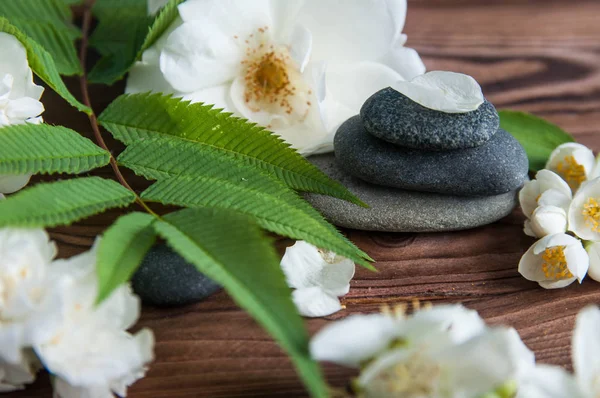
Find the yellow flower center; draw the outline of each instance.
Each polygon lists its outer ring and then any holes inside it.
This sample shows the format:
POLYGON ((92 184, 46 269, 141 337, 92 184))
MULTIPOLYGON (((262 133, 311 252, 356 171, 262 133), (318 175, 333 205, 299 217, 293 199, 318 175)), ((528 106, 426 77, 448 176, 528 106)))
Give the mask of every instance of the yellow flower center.
POLYGON ((557 164, 556 169, 557 173, 562 176, 565 181, 566 181, 573 191, 577 190, 581 184, 586 180, 585 168, 576 161, 573 155, 565 157, 562 161, 557 164))
POLYGON ((396 364, 379 373, 369 384, 365 389, 371 394, 378 396, 394 396, 406 398, 431 396, 435 396, 437 388, 437 381, 439 380, 441 371, 439 365, 432 361, 426 360, 415 355, 405 362, 396 364))
POLYGON ((542 254, 542 258, 544 261, 542 265, 542 269, 547 279, 559 280, 568 279, 573 277, 567 266, 566 258, 564 252, 566 246, 553 246, 545 249, 544 253, 542 254))
POLYGON ((258 29, 257 33, 250 35, 246 42, 246 55, 242 63, 244 83, 245 87, 244 98, 246 105, 252 112, 265 112, 276 116, 274 123, 265 126, 269 128, 281 128, 301 122, 306 118, 312 105, 311 99, 312 91, 305 82, 296 63, 292 58, 288 47, 273 43, 269 35, 268 27, 258 29))
POLYGON ((592 230, 596 232, 600 232, 600 205, 596 198, 588 198, 587 202, 584 204, 582 214, 584 217, 586 223, 592 230))

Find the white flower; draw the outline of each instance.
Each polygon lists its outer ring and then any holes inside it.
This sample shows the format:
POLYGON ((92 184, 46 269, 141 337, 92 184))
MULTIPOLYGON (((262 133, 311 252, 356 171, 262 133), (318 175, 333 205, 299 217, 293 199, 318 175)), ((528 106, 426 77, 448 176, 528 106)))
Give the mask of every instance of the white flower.
POLYGON ((292 246, 287 248, 281 261, 281 265, 286 277, 289 286, 296 289, 293 293, 293 299, 300 313, 305 316, 318 317, 329 315, 343 309, 338 297, 347 294, 350 288, 350 282, 355 272, 355 264, 350 260, 331 252, 324 251, 304 241, 298 241, 292 246))
POLYGON ((563 233, 567 231, 567 214, 564 209, 556 206, 539 206, 533 213, 530 219, 526 220, 525 223, 524 232, 529 236, 540 238, 545 236, 559 233, 563 233))
POLYGON ((534 362, 533 354, 523 344, 514 329, 488 328, 475 312, 458 305, 434 307, 430 310, 417 312, 409 317, 381 314, 352 316, 328 326, 318 333, 311 342, 311 354, 315 359, 329 361, 348 366, 361 367, 361 372, 355 384, 362 397, 398 397, 409 398, 434 397, 475 397, 513 386, 534 362))
POLYGON ((411 79, 426 70, 416 51, 403 47, 407 37, 401 33, 406 13, 406 0, 313 0, 291 1, 265 0, 189 0, 179 6, 180 17, 154 46, 146 51, 131 71, 126 91, 130 93, 151 91, 169 93, 192 101, 212 104, 273 130, 304 155, 331 150, 334 133, 342 122, 358 113, 365 100, 374 93, 400 80, 411 79))
POLYGON ((464 113, 473 111, 479 108, 484 102, 484 97, 480 86, 474 78, 468 75, 445 71, 432 71, 416 77, 409 81, 399 81, 393 84, 392 88, 398 91, 424 107, 448 113, 464 113))
POLYGON ((31 345, 39 327, 38 320, 39 315, 44 313, 53 303, 54 296, 46 295, 48 267, 56 254, 56 246, 50 241, 46 232, 42 230, 28 230, 4 228, 0 230, 0 360, 14 364, 22 364, 23 358, 23 349, 31 345))
POLYGON ((595 158, 592 151, 583 145, 576 143, 567 143, 559 146, 552 152, 546 165, 546 169, 553 171, 560 175, 569 185, 574 192, 579 188, 582 183, 593 176, 595 165, 595 158))
POLYGON ((526 182, 519 193, 519 201, 524 214, 529 219, 537 207, 541 205, 554 206, 559 207, 567 211, 572 198, 572 193, 570 188, 566 182, 557 174, 549 170, 539 170, 534 180, 526 182))
POLYGON ((572 353, 574 373, 574 377, 560 367, 538 366, 525 376, 523 388, 519 390, 517 398, 595 398, 600 396, 600 338, 598 334, 600 327, 600 310, 594 306, 588 306, 578 313, 572 341, 572 353))
POLYGON ((518 270, 526 279, 538 282, 540 286, 548 289, 565 287, 577 280, 581 283, 587 272, 589 265, 589 258, 585 250, 582 245, 581 241, 567 234, 559 233, 560 234, 549 235, 536 242, 523 256, 520 261, 518 270))
POLYGON ((596 241, 600 240, 600 178, 596 178, 581 185, 581 186, 570 205, 568 213, 569 229, 582 239, 596 241))
MULTIPOLYGON (((40 123, 42 119, 38 116, 45 110, 40 100, 44 88, 34 84, 32 71, 28 64, 26 50, 19 40, 13 36, 6 33, 0 32, 0 51, 3 55, 0 59, 0 127, 16 124, 31 123, 40 123)), ((31 175, 0 175, 0 193, 12 193, 24 187, 28 182, 31 175)))
POLYGON ((148 330, 143 329, 133 336, 125 331, 134 324, 139 316, 140 308, 139 299, 131 293, 129 286, 123 286, 119 288, 99 306, 95 306, 98 282, 95 270, 96 254, 94 250, 69 259, 55 261, 51 268, 53 274, 68 277, 69 284, 64 287, 65 297, 62 307, 54 310, 65 315, 63 321, 59 326, 36 341, 33 348, 47 370, 58 378, 55 387, 55 395, 65 398, 86 396, 108 398, 114 395, 125 396, 127 387, 145 374, 146 366, 153 358, 154 335, 148 330))

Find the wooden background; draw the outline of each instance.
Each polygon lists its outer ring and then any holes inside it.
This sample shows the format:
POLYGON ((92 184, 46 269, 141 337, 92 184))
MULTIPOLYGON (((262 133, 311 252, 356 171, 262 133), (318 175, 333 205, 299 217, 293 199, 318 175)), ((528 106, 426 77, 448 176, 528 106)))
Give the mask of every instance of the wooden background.
MULTIPOLYGON (((497 107, 529 111, 555 122, 597 152, 600 147, 600 0, 547 0, 421 0, 410 1, 406 29, 409 46, 418 49, 429 70, 442 69, 472 74, 482 85, 486 95, 497 107)), ((526 344, 535 352, 539 362, 570 367, 570 340, 575 314, 588 303, 600 303, 600 285, 591 280, 557 291, 546 291, 520 277, 516 269, 520 257, 533 241, 522 233, 523 215, 518 211, 496 224, 464 232, 437 234, 368 233, 357 231, 346 231, 349 237, 376 260, 379 273, 358 270, 350 292, 344 299, 347 309, 326 319, 314 319, 306 322, 312 334, 330 321, 350 314, 377 311, 382 304, 410 302, 415 299, 437 303, 462 303, 479 311, 491 324, 507 324, 516 327, 526 344)), ((156 359, 147 376, 129 389, 132 398, 191 397, 276 397, 307 396, 284 353, 252 320, 222 292, 201 303, 176 309, 144 308, 140 325, 152 328, 157 336, 156 359)), ((85 250, 117 214, 109 213, 66 228, 54 229, 52 235, 60 244, 62 257, 85 250)), ((44 115, 50 122, 65 124, 85 132, 91 131, 86 119, 74 112, 51 92, 43 98, 48 110, 44 115)), ((123 87, 97 87, 91 92, 96 110, 100 111, 123 87)), ((43 375, 35 385, 11 397, 51 397, 48 377, 43 375)), ((334 386, 345 386, 353 372, 340 367, 324 366, 328 379, 334 386)), ((74 92, 78 92, 76 82, 70 82, 74 92)), ((110 176, 110 169, 100 172, 110 176)))

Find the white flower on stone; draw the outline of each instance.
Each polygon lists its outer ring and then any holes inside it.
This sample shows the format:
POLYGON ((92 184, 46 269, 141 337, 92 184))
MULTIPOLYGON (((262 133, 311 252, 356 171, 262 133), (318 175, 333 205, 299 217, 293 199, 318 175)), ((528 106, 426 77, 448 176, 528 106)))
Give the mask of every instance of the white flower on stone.
MULTIPOLYGON (((3 55, 0 59, 0 127, 16 124, 31 123, 41 123, 40 114, 45 110, 40 100, 44 88, 34 84, 32 71, 28 64, 26 50, 19 40, 9 34, 0 32, 0 51, 3 55)), ((28 182, 31 175, 0 175, 0 192, 5 194, 12 193, 24 187, 28 182)))
POLYGON ((578 189, 583 182, 594 176, 595 162, 595 158, 593 152, 584 145, 576 143, 566 143, 559 146, 552 152, 545 168, 555 172, 559 175, 566 181, 574 192, 578 189))
POLYGON ((350 288, 350 282, 355 272, 355 264, 350 260, 331 252, 322 250, 304 241, 298 241, 292 246, 287 248, 281 261, 281 265, 289 286, 295 289, 292 294, 293 299, 300 314, 310 317, 320 317, 329 315, 343 309, 338 298, 348 293, 350 288))
POLYGON ((588 270, 589 264, 589 258, 580 240, 563 233, 549 235, 536 242, 522 257, 519 264, 518 270, 526 279, 538 282, 540 286, 549 289, 565 287, 577 280, 581 283, 588 270))
POLYGON ((557 174, 552 171, 544 169, 538 172, 535 179, 525 183, 519 194, 519 201, 524 214, 529 219, 538 206, 554 206, 562 208, 565 212, 568 210, 572 197, 572 193, 568 184, 557 174))
POLYGON ((485 102, 481 87, 473 77, 459 73, 444 71, 432 71, 416 77, 409 81, 399 81, 392 85, 392 88, 406 96, 415 102, 427 108, 448 113, 464 113, 474 111, 485 102))
POLYGON ((596 398, 600 396, 600 338, 598 334, 600 327, 600 310, 594 306, 589 306, 581 310, 578 314, 572 339, 572 352, 574 376, 566 372, 563 368, 544 365, 539 365, 525 375, 523 388, 519 390, 517 398, 596 398))
POLYGON ((63 322, 32 345, 34 350, 48 371, 58 378, 55 384, 55 394, 63 398, 87 396, 107 398, 114 395, 125 396, 127 387, 138 379, 144 376, 147 364, 153 359, 154 338, 149 330, 143 329, 134 335, 126 332, 138 319, 140 311, 140 300, 133 295, 129 286, 123 286, 119 288, 99 306, 95 306, 98 282, 95 270, 96 262, 96 253, 95 249, 67 260, 56 260, 50 270, 55 275, 68 278, 68 283, 63 289, 65 296, 62 307, 54 310, 64 314, 63 322))
POLYGON ((600 177, 582 184, 572 201, 568 213, 569 225, 569 229, 582 239, 596 241, 600 241, 600 177))
POLYGON ((434 307, 430 310, 417 312, 409 317, 381 314, 352 316, 327 326, 314 337, 310 346, 313 358, 359 368, 361 372, 354 385, 362 397, 397 397, 410 398, 433 397, 477 397, 489 393, 508 390, 512 393, 518 380, 534 365, 533 353, 524 346, 516 332, 512 329, 486 327, 483 321, 476 313, 458 305, 434 307))
POLYGON ((406 36, 401 34, 406 13, 406 0, 313 0, 291 1, 265 0, 189 0, 179 6, 180 17, 157 43, 143 54, 142 59, 131 70, 126 91, 130 93, 149 91, 171 93, 188 100, 212 104, 257 123, 273 131, 305 155, 332 150, 334 132, 342 122, 358 113, 365 100, 374 93, 400 80, 410 79, 425 72, 425 67, 415 50, 404 47, 406 36))

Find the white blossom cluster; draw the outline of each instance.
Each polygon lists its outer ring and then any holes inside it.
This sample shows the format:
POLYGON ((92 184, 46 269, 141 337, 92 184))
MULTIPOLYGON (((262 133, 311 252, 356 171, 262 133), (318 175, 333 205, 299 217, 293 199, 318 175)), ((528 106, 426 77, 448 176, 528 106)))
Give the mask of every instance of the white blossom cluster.
POLYGON ((359 369, 359 374, 352 384, 352 389, 356 396, 364 398, 592 398, 600 396, 600 338, 597 332, 600 328, 600 310, 595 307, 584 308, 578 316, 573 336, 572 353, 575 375, 570 374, 560 367, 536 365, 534 355, 524 344, 515 329, 497 326, 488 326, 476 312, 459 305, 441 305, 435 307, 418 309, 410 316, 406 316, 403 308, 393 312, 388 309, 381 314, 355 315, 328 325, 313 337, 310 348, 314 359, 359 369))
POLYGON ((528 235, 539 239, 524 255, 519 264, 519 272, 527 279, 538 282, 541 286, 548 289, 568 286, 576 280, 580 282, 588 274, 592 279, 600 281, 600 177, 600 168, 591 150, 583 145, 575 143, 567 143, 560 146, 553 151, 547 163, 546 168, 538 172, 535 179, 526 183, 519 195, 521 207, 526 217, 524 232, 528 235))
POLYGON ((34 381, 37 371, 44 368, 54 377, 54 396, 58 398, 111 398, 115 395, 126 396, 127 387, 145 374, 147 364, 153 360, 154 337, 151 331, 143 329, 133 335, 126 331, 136 323, 140 313, 139 297, 133 295, 129 286, 122 286, 97 306, 98 279, 96 273, 96 244, 92 250, 65 260, 55 258, 57 252, 55 244, 43 229, 0 229, 0 392, 17 390, 34 381))

